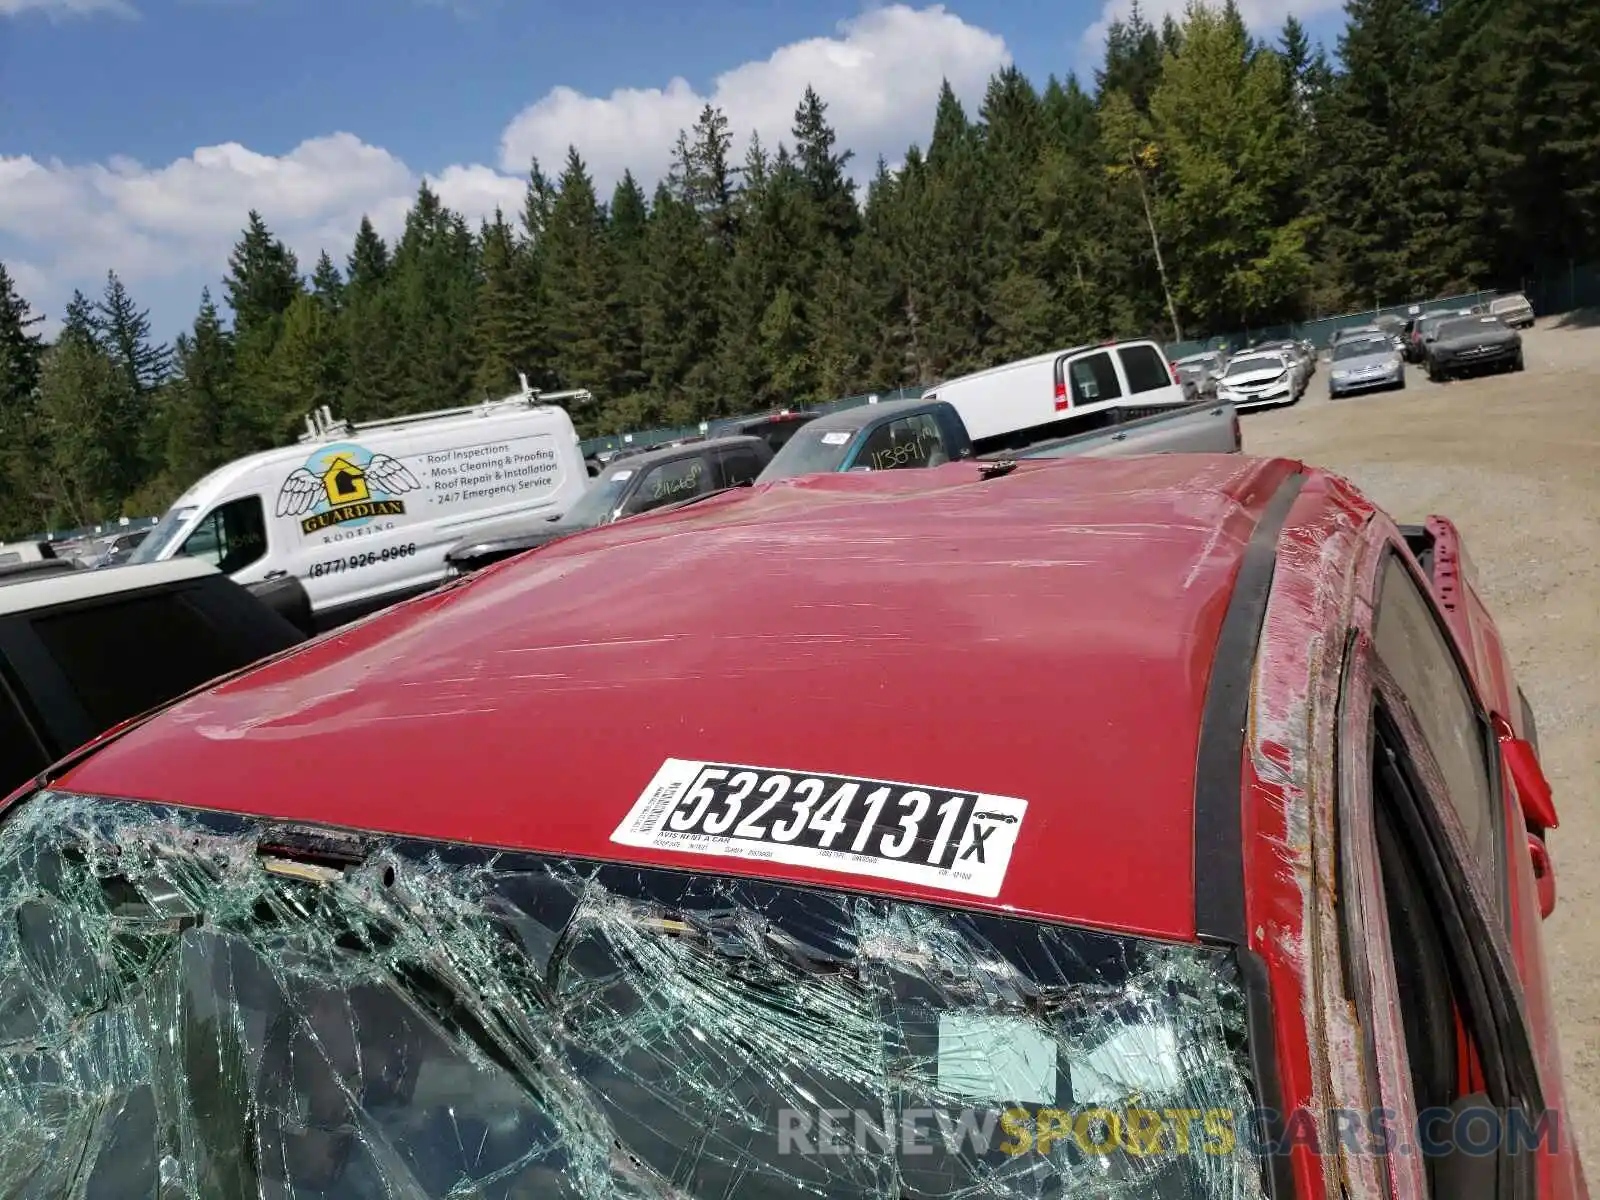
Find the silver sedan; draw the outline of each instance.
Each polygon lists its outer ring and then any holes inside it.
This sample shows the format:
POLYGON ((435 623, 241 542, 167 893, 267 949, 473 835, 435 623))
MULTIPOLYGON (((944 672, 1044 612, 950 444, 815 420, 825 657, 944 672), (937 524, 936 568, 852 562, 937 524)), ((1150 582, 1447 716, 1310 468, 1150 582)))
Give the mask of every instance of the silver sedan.
POLYGON ((1405 384, 1405 367, 1401 352, 1389 338, 1380 333, 1375 335, 1342 339, 1334 346, 1329 377, 1329 397, 1336 398, 1357 392, 1383 388, 1403 388, 1405 384))

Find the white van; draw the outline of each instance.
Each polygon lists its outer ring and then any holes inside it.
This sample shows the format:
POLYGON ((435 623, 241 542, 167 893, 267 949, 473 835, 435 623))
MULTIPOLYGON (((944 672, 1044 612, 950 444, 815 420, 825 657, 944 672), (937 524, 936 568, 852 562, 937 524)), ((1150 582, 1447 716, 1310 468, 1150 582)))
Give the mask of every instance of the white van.
POLYGON ((131 564, 187 555, 205 559, 243 585, 296 575, 307 592, 316 624, 323 630, 429 588, 446 578, 445 550, 478 527, 512 518, 558 517, 584 493, 590 480, 570 415, 535 392, 523 392, 503 400, 427 414, 353 424, 334 420, 326 408, 309 418, 298 445, 254 454, 212 471, 181 496, 129 558, 131 564))
POLYGON ((1021 360, 943 382, 925 392, 923 399, 947 401, 957 409, 979 453, 1025 442, 1024 430, 1052 435, 1094 428, 1162 409, 1190 404, 1176 372, 1157 343, 1140 339, 1064 349, 1021 360))

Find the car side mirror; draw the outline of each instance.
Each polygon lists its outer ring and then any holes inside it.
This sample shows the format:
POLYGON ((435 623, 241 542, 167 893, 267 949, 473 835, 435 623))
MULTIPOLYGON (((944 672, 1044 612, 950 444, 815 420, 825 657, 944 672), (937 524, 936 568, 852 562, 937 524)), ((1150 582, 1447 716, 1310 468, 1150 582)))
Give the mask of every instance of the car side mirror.
POLYGON ((1549 918, 1556 905, 1556 886, 1553 866, 1547 846, 1542 837, 1530 832, 1527 836, 1529 853, 1535 879, 1540 908, 1541 918, 1549 918))
POLYGON ((1552 789, 1539 761, 1537 751, 1529 740, 1517 736, 1503 718, 1496 718, 1497 734, 1505 772, 1516 789, 1521 809, 1529 828, 1541 833, 1559 826, 1559 820, 1553 801, 1552 789))

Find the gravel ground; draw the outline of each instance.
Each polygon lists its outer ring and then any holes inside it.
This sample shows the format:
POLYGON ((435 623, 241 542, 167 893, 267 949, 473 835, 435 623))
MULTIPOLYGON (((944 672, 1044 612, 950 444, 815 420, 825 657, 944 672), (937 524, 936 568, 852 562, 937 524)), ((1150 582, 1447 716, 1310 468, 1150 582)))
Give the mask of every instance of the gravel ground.
POLYGON ((1545 926, 1545 944, 1558 1015, 1568 1103, 1567 1127, 1576 1133, 1590 1180, 1596 1180, 1600 1140, 1600 889, 1600 652, 1600 327, 1592 319, 1545 320, 1524 335, 1526 372, 1432 385, 1419 368, 1409 368, 1405 390, 1329 401, 1324 361, 1301 402, 1289 408, 1243 414, 1245 451, 1292 456, 1342 473, 1399 521, 1419 521, 1431 512, 1447 516, 1458 524, 1535 715, 1546 769, 1562 823, 1549 839, 1558 887, 1558 906, 1545 926))

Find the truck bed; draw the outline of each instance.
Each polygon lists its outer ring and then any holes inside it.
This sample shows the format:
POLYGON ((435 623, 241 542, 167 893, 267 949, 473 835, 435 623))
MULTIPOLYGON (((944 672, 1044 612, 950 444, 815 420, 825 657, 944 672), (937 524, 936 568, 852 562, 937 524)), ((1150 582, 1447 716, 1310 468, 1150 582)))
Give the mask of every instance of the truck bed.
POLYGON ((1207 401, 1123 421, 1083 433, 1047 439, 1023 447, 979 455, 982 460, 1053 458, 1076 456, 1127 456, 1164 453, 1239 453, 1243 445, 1238 416, 1231 404, 1207 401))

